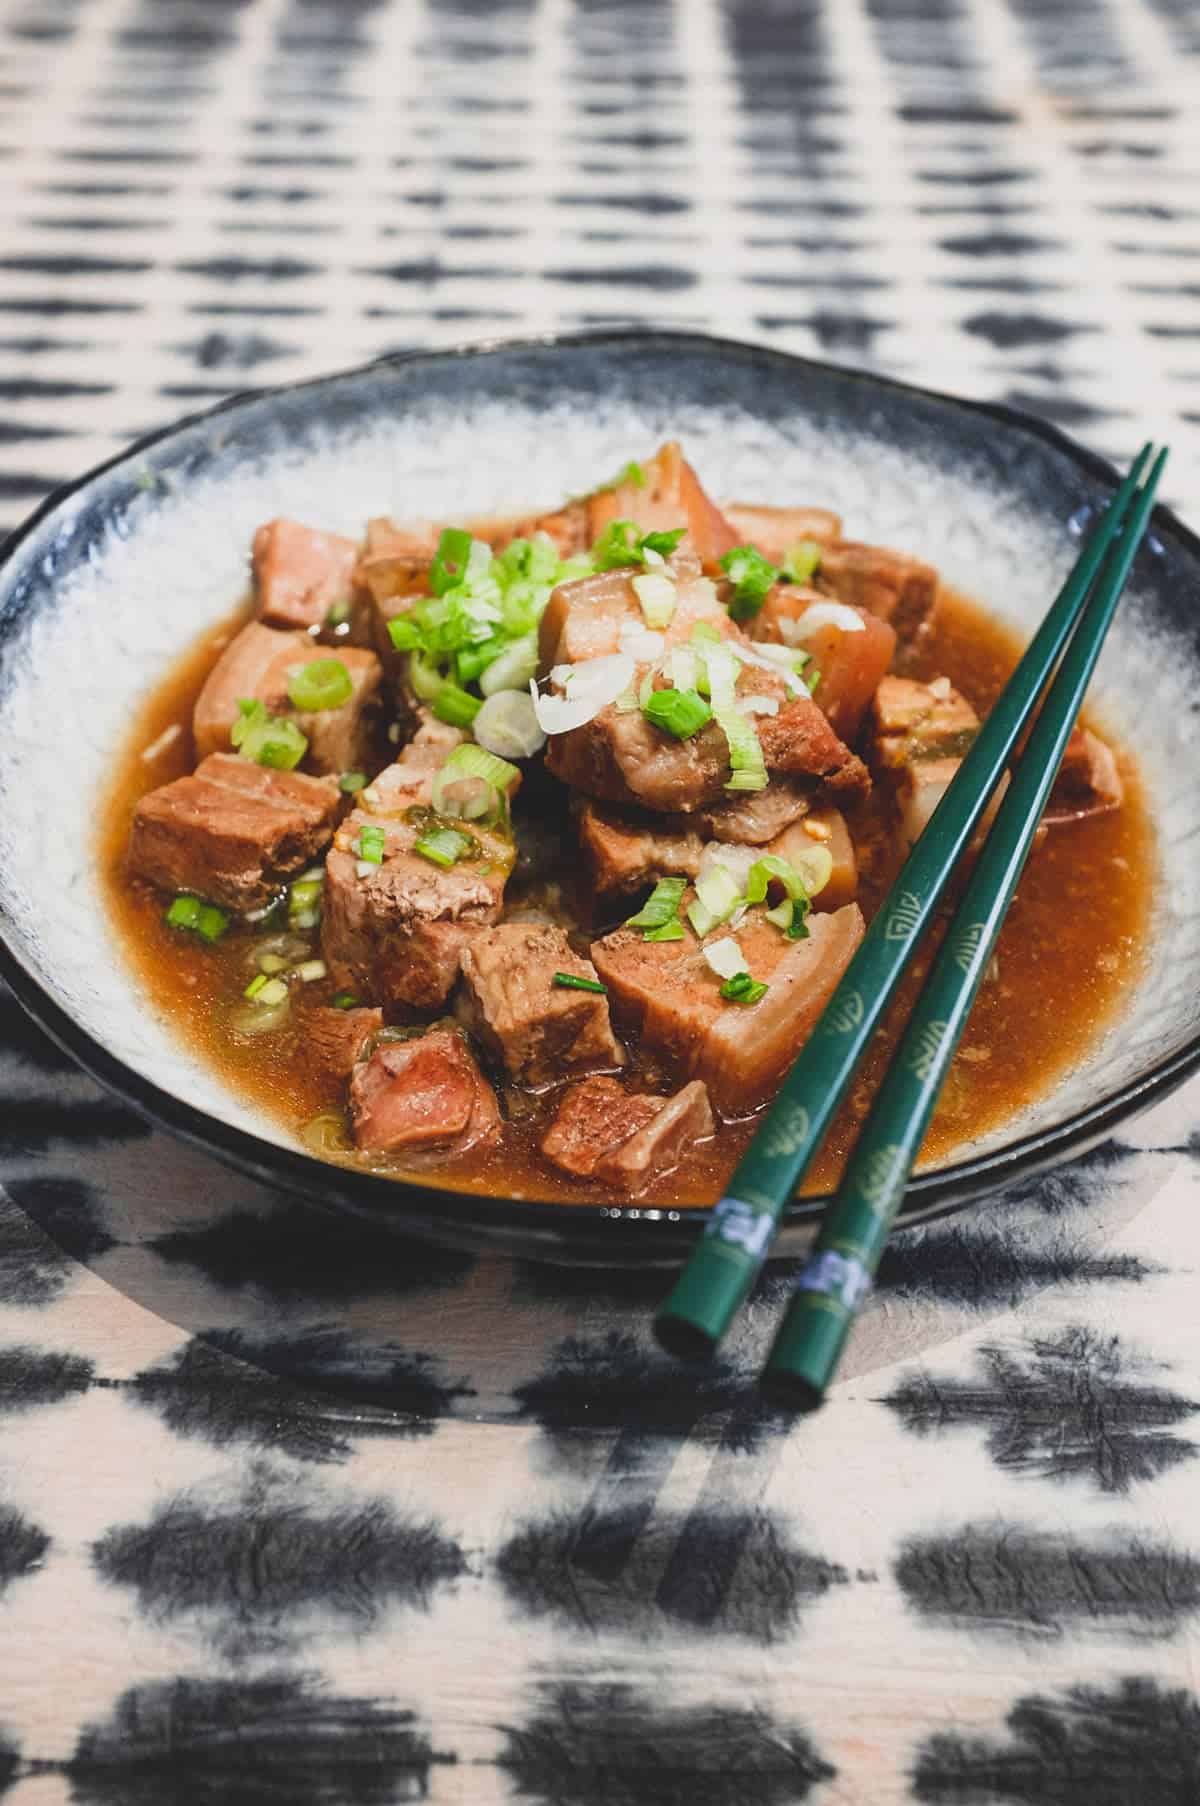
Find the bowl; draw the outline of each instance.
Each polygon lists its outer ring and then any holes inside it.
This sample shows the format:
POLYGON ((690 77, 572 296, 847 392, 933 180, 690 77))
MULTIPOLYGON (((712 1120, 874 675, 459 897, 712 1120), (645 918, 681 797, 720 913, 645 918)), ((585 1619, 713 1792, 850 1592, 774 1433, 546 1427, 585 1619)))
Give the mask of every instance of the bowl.
MULTIPOLYGON (((1074 558, 1081 529, 1116 480, 1110 467, 1051 427, 1009 411, 762 349, 696 335, 628 331, 393 357, 342 374, 235 398, 146 439, 49 499, 7 546, 0 569, 0 972, 37 1021, 94 1076, 162 1126, 259 1179, 413 1234, 460 1246, 497 1245, 538 1258, 613 1263, 677 1260, 702 1230, 709 1212, 622 1203, 579 1205, 474 1195, 324 1164, 232 1092, 157 1013, 118 948, 102 907, 94 831, 98 800, 133 710, 204 627, 226 612, 245 584, 247 548, 258 523, 281 512, 357 536, 369 515, 502 514, 556 503, 665 437, 680 437, 713 493, 772 502, 810 500, 837 508, 863 537, 916 550, 1025 636, 1037 623, 1074 558)), ((1200 541, 1160 507, 1099 669, 1094 693, 1102 716, 1138 752, 1161 839, 1161 869, 1147 965, 1119 1020, 1053 1090, 1014 1121, 910 1182, 904 1221, 951 1210, 1080 1152, 1181 1081, 1200 1060, 1200 786, 1191 780, 1200 689, 1200 541)), ((777 1252, 802 1253, 824 1204, 812 1197, 789 1207, 777 1252)))

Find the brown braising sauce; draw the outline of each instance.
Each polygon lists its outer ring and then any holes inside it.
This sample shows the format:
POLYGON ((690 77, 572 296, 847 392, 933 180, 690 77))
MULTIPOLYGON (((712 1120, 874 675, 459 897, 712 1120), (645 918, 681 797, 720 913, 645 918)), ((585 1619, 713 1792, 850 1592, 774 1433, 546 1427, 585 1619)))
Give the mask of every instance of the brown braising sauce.
MULTIPOLYGON (((1156 863, 1153 831, 1133 759, 1116 745, 1126 796, 1121 810, 1054 828, 1032 855, 1002 934, 993 974, 984 985, 923 1149, 922 1164, 943 1163, 965 1142, 1011 1118, 1082 1058, 1112 1018, 1140 966, 1151 909, 1156 863)), ((249 605, 198 641, 145 703, 132 726, 103 809, 99 844, 103 882, 120 946, 160 1011, 212 1062, 229 1088, 300 1133, 316 1116, 343 1108, 308 1072, 304 1055, 306 1011, 329 1001, 335 988, 329 979, 294 988, 290 1015, 279 1031, 247 1039, 232 1033, 230 1019, 256 969, 254 951, 268 930, 234 924, 215 947, 164 925, 165 898, 126 873, 125 850, 133 808, 141 794, 193 769, 190 722, 194 700, 218 652, 249 614, 249 605), (151 760, 142 754, 176 723, 182 731, 151 760)), ((499 1146, 451 1160, 381 1163, 375 1170, 418 1174, 424 1183, 504 1196, 593 1203, 605 1195, 598 1185, 570 1179, 544 1160, 538 1147, 555 1103, 511 1091, 505 1094, 509 1120, 499 1146)), ((1020 654, 1017 640, 966 597, 943 589, 933 628, 904 669, 907 675, 927 679, 945 673, 982 714, 990 707, 1020 654)), ((835 1182, 932 953, 926 945, 807 1179, 805 1191, 825 1191, 835 1182)), ((673 1205, 706 1205, 715 1199, 753 1132, 754 1121, 724 1126, 716 1140, 700 1146, 667 1181, 673 1205)), ((900 863, 880 790, 850 823, 860 858, 860 905, 870 919, 900 863)), ((570 869, 568 830, 548 781, 527 787, 521 801, 528 816, 536 803, 551 844, 560 833, 564 872, 570 869)), ((508 903, 542 901, 556 877, 535 864, 534 873, 509 884, 508 903)), ((328 1157, 366 1164, 344 1144, 325 1147, 328 1157)), ((634 1075, 642 1057, 631 1049, 634 1075)))

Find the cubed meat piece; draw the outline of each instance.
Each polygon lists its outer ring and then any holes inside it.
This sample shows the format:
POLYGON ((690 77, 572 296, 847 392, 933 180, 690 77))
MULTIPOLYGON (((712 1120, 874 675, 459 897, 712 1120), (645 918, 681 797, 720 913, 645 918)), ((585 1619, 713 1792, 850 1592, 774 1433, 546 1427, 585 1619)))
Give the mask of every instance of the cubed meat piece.
POLYGON ((872 711, 874 754, 882 768, 898 770, 920 759, 963 757, 977 735, 981 721, 973 707, 951 684, 948 678, 939 677, 925 683, 889 674, 877 686, 872 711))
POLYGON ((142 797, 134 812, 128 854, 130 871, 167 891, 193 893, 236 911, 254 910, 268 903, 279 886, 312 863, 332 838, 340 796, 333 782, 264 767, 230 754, 212 754, 194 772, 142 797))
POLYGON ((586 1071, 621 1066, 625 1057, 612 1032, 606 995, 557 985, 553 980, 557 972, 596 983, 596 973, 590 962, 575 954, 561 928, 533 923, 507 923, 476 934, 462 951, 461 1013, 483 1047, 495 1054, 512 1080, 535 1090, 586 1071))
POLYGON ((581 500, 568 503, 560 509, 526 519, 516 524, 510 537, 530 538, 539 533, 545 534, 555 542, 562 560, 587 551, 590 545, 587 503, 581 500))
MULTIPOLYGON (((621 651, 623 630, 645 630, 645 615, 630 578, 639 573, 629 566, 562 583, 552 593, 539 625, 539 663, 544 674, 555 667, 621 651)), ((702 623, 728 638, 738 633, 710 580, 702 577, 695 557, 679 552, 668 561, 667 572, 676 581, 676 606, 662 639, 665 646, 683 645, 691 639, 695 627, 702 623)))
POLYGON ((511 838, 498 830, 443 820, 427 807, 407 803, 396 815, 372 807, 363 792, 357 807, 340 826, 327 859, 321 929, 323 953, 337 986, 348 989, 365 1002, 435 1008, 444 1003, 457 978, 462 950, 473 934, 497 921, 514 855, 511 838), (439 827, 456 827, 468 835, 470 846, 452 867, 444 868, 414 850, 421 837, 439 827), (382 862, 363 861, 359 853, 363 828, 376 828, 384 834, 382 862))
POLYGON ((340 1085, 348 1080, 367 1047, 383 1028, 383 1015, 381 1009, 366 1007, 337 1008, 333 1006, 322 1006, 308 1012, 304 1020, 303 1056, 309 1068, 322 1082, 340 1085))
POLYGON ((625 480, 588 497, 589 537, 593 542, 613 519, 631 519, 645 532, 686 528, 685 544, 708 570, 715 569, 721 557, 739 543, 736 533, 702 487, 692 466, 684 459, 678 442, 668 442, 641 467, 642 481, 625 480))
MULTIPOLYGON (((746 1115, 773 1096, 821 1013, 862 938, 865 922, 857 905, 810 918, 808 938, 791 942, 759 910, 750 912, 735 935, 752 976, 770 987, 758 1003, 748 1006, 723 1000, 720 980, 703 959, 702 946, 690 933, 680 942, 647 942, 639 930, 622 928, 592 944, 592 960, 609 990, 615 1013, 639 1031, 645 1046, 674 1060, 681 1072, 704 1081, 715 1106, 727 1119, 746 1115)), ((731 933, 723 926, 707 937, 710 943, 731 933)))
POLYGON ((665 1100, 648 1094, 630 1093, 613 1077, 595 1076, 571 1086, 565 1093, 553 1123, 542 1142, 542 1153, 556 1166, 575 1177, 591 1178, 600 1159, 648 1125, 659 1112, 665 1100))
MULTIPOLYGON (((726 799, 730 768, 726 738, 715 719, 684 741, 650 723, 640 709, 622 710, 610 704, 585 726, 551 737, 546 750, 546 767, 569 786, 599 800, 671 813, 690 813, 726 799)), ((738 676, 738 693, 776 699, 779 713, 758 716, 755 724, 768 773, 811 779, 811 791, 828 790, 832 801, 865 796, 871 785, 864 765, 837 736, 807 692, 794 696, 774 674, 744 666, 738 676)))
POLYGON ((1115 756, 1106 743, 1086 728, 1076 728, 1069 740, 1044 819, 1047 826, 1118 810, 1124 799, 1124 785, 1115 756))
POLYGON ((896 649, 896 633, 889 623, 863 609, 840 604, 831 611, 828 599, 805 585, 776 584, 750 627, 754 638, 779 643, 808 652, 814 664, 803 673, 813 689, 814 698, 838 735, 849 744, 855 740, 879 683, 887 673, 896 649), (850 620, 829 619, 831 613, 848 613, 850 620))
POLYGON ((403 528, 382 517, 375 517, 368 522, 364 546, 355 571, 355 580, 377 603, 399 598, 411 599, 427 592, 428 569, 437 549, 441 529, 433 523, 421 522, 403 528))
POLYGON ((724 506, 725 518, 741 543, 751 544, 775 565, 781 564, 792 547, 802 541, 814 541, 825 547, 839 541, 841 530, 841 517, 830 511, 815 507, 777 507, 735 503, 724 506))
POLYGON ((358 549, 354 541, 339 535, 317 531, 288 519, 278 518, 258 528, 253 544, 253 564, 261 621, 268 626, 286 629, 320 628, 331 608, 349 604, 358 549))
POLYGON ((255 622, 246 626, 224 650, 199 693, 193 715, 193 732, 198 757, 229 748, 240 699, 260 700, 272 716, 291 718, 309 742, 303 766, 317 774, 369 768, 375 763, 381 701, 381 666, 373 653, 351 646, 321 647, 306 633, 282 633, 255 622), (333 659, 342 662, 353 684, 352 696, 342 706, 312 711, 297 710, 288 699, 288 682, 293 672, 308 663, 333 659))
MULTIPOLYGON (((599 898, 614 901, 639 895, 664 876, 698 877, 706 844, 705 836, 690 825, 689 819, 635 815, 585 801, 578 810, 577 827, 590 891, 599 898)), ((851 838, 842 814, 834 808, 805 813, 765 845, 738 848, 739 853, 770 854, 793 861, 797 853, 810 849, 815 840, 827 846, 834 860, 834 875, 813 903, 816 909, 833 910, 852 900, 857 892, 857 863, 851 838)))
MULTIPOLYGON (((413 736, 401 750, 399 758, 376 775, 359 797, 359 806, 376 815, 398 815, 414 805, 431 805, 433 779, 452 753, 467 737, 462 730, 441 722, 424 707, 418 707, 414 718, 419 724, 413 736)), ((519 786, 519 776, 509 793, 509 801, 519 786)))
POLYGON ((595 1178, 636 1197, 679 1165, 697 1144, 715 1134, 715 1121, 705 1085, 700 1080, 693 1080, 665 1102, 655 1116, 626 1140, 602 1154, 595 1167, 595 1178))
POLYGON ((961 765, 962 759, 979 731, 979 717, 969 702, 942 676, 925 683, 889 675, 879 684, 871 710, 874 758, 879 766, 895 775, 896 795, 904 840, 910 848, 923 831, 961 765))
POLYGON ((710 1137, 716 1128, 704 1085, 694 1080, 671 1098, 629 1093, 612 1078, 598 1077, 570 1087, 542 1144, 542 1151, 553 1164, 576 1177, 595 1177, 631 1196, 640 1194, 653 1181, 674 1168, 696 1143, 710 1137))
POLYGON ((765 846, 814 807, 812 781, 775 775, 764 789, 756 792, 734 793, 695 812, 690 822, 714 839, 730 843, 765 846))
POLYGON ((502 1127, 495 1094, 484 1078, 462 1036, 453 1029, 439 1028, 417 1037, 380 1043, 370 1057, 356 1066, 350 1084, 350 1108, 356 1145, 362 1152, 378 1155, 434 1150, 456 1155, 496 1140, 502 1127))
POLYGON ((848 604, 862 608, 891 624, 901 642, 911 639, 930 616, 937 599, 938 575, 934 568, 906 554, 886 548, 850 542, 843 542, 826 548, 814 580, 815 588, 848 604))

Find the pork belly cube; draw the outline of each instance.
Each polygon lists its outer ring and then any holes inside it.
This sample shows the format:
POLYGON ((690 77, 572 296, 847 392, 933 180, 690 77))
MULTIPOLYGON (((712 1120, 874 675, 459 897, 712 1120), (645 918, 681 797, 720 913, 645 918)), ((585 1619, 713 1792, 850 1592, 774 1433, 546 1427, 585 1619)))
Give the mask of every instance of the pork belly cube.
MULTIPOLYGON (((613 900, 643 893, 662 876, 698 877, 706 843, 703 835, 690 826, 690 818, 638 816, 585 801, 576 814, 579 842, 591 891, 599 898, 613 900)), ((738 843, 739 853, 770 854, 794 862, 797 854, 810 850, 815 840, 827 846, 834 860, 834 875, 814 900, 813 908, 831 911, 854 899, 857 892, 857 863, 853 844, 843 816, 834 808, 807 812, 764 845, 738 843)))
MULTIPOLYGON (((727 799, 726 785, 730 776, 727 741, 715 719, 687 740, 679 740, 650 723, 640 709, 622 710, 611 704, 587 724, 550 738, 546 753, 547 768, 569 786, 599 800, 670 813, 689 813, 727 799)), ((738 693, 776 700, 779 713, 759 716, 755 722, 767 772, 811 779, 811 791, 828 790, 833 801, 866 795, 871 785, 864 765, 836 734, 807 692, 794 696, 774 674, 743 666, 738 675, 738 693)))
POLYGON ((817 703, 838 735, 848 743, 855 741, 876 690, 890 666, 897 644, 895 629, 887 622, 859 607, 851 611, 859 627, 810 615, 811 609, 829 600, 805 585, 776 584, 750 626, 754 639, 784 644, 808 652, 814 664, 804 672, 817 703))
POLYGON ((640 1196, 652 1184, 680 1165, 697 1143, 709 1139, 715 1132, 715 1122, 705 1084, 695 1079, 665 1101, 652 1119, 627 1139, 605 1152, 596 1163, 595 1177, 632 1196, 640 1196))
POLYGON ((812 780, 774 775, 764 789, 756 792, 733 793, 694 812, 689 821, 715 840, 732 843, 765 846, 814 807, 812 780))
MULTIPOLYGON (((645 628, 645 617, 631 578, 639 573, 628 566, 561 583, 551 594, 539 626, 539 661, 543 674, 558 666, 618 652, 623 628, 645 628)), ((662 637, 666 646, 685 644, 701 622, 727 638, 738 633, 710 580, 702 578, 697 560, 688 554, 676 553, 668 562, 667 571, 676 581, 676 607, 662 637)))
POLYGON ((407 803, 394 815, 365 803, 340 825, 326 863, 321 932, 323 954, 336 984, 366 1002, 433 1009, 444 1003, 457 979, 461 954, 471 935, 497 921, 515 852, 509 835, 472 825, 444 822, 429 808, 407 803), (454 865, 445 869, 413 850, 424 834, 439 826, 457 826, 470 835, 471 846, 454 865), (360 859, 360 834, 366 826, 384 833, 382 861, 377 864, 360 859))
POLYGON ((168 891, 193 893, 236 911, 250 911, 268 904, 279 885, 312 863, 330 841, 339 805, 339 791, 330 781, 263 767, 232 754, 214 754, 203 760, 195 772, 142 796, 133 815, 128 854, 129 870, 168 891))
POLYGON ((566 1089, 553 1123, 540 1144, 544 1156, 560 1169, 576 1177, 591 1178, 601 1157, 633 1136, 656 1117, 665 1101, 657 1096, 629 1092, 615 1079, 608 1076, 593 1076, 566 1089))
POLYGON ((721 999, 721 982, 704 961, 702 946, 725 937, 731 930, 719 927, 701 944, 691 934, 677 942, 647 942, 638 930, 622 928, 592 944, 592 960, 610 992, 615 1013, 639 1030, 644 1045, 672 1059, 683 1074, 703 1081, 717 1110, 726 1118, 744 1117, 773 1095, 820 1015, 863 936, 864 920, 855 903, 831 914, 810 917, 808 938, 791 942, 759 911, 751 912, 735 935, 752 976, 770 987, 758 1004, 747 1006, 721 999))
POLYGON ((259 528, 254 537, 252 559, 261 621, 268 626, 286 629, 320 628, 331 609, 350 602, 358 548, 354 541, 339 535, 318 531, 288 519, 278 517, 259 528))
POLYGON ((798 542, 813 541, 825 547, 838 542, 841 532, 841 519, 836 513, 817 507, 784 507, 731 503, 724 506, 725 518, 742 543, 751 544, 773 563, 780 566, 788 553, 798 542))
POLYGON ((714 1121, 705 1086, 694 1080, 671 1098, 629 1093, 614 1079, 598 1076, 571 1087, 565 1094, 554 1122, 542 1142, 543 1155, 562 1170, 578 1177, 596 1177, 633 1197, 678 1165, 693 1146, 715 1133, 714 1121))
POLYGON ((376 761, 380 706, 381 667, 373 652, 340 644, 335 649, 319 645, 306 633, 283 633, 255 622, 245 626, 224 651, 201 688, 193 713, 193 733, 198 756, 228 749, 241 698, 261 701, 272 716, 291 718, 309 742, 303 765, 318 774, 370 768, 376 761), (345 666, 353 686, 352 696, 340 707, 304 712, 293 707, 288 696, 288 679, 297 668, 316 661, 336 659, 345 666))
POLYGON ((875 756, 882 767, 896 771, 924 758, 956 758, 961 760, 979 731, 980 721, 975 709, 951 684, 948 678, 939 677, 925 683, 889 674, 877 686, 872 711, 872 726, 875 756))
POLYGON ((414 1038, 383 1043, 355 1067, 350 1086, 350 1110, 356 1145, 365 1153, 383 1155, 408 1150, 459 1154, 497 1140, 502 1125, 494 1091, 484 1078, 462 1036, 451 1028, 437 1028, 414 1038))
POLYGON ((602 994, 555 985, 556 971, 596 983, 593 965, 573 952, 563 930, 548 924, 513 922, 494 927, 474 936, 462 952, 461 1014, 483 1047, 501 1061, 510 1079, 535 1090, 580 1073, 623 1065, 624 1053, 612 1034, 607 997, 602 994))
POLYGON ((1045 825, 1055 825, 1118 809, 1124 800, 1124 783, 1113 751, 1103 740, 1086 728, 1077 727, 1070 737, 1045 815, 1045 825))
POLYGON ((813 582, 818 590, 888 621, 902 642, 911 639, 930 616, 937 602, 938 574, 934 568, 906 554, 891 549, 852 542, 843 542, 826 548, 813 582))
POLYGON ((716 567, 721 557, 739 543, 736 533, 704 490, 692 466, 684 459, 678 442, 667 442, 643 465, 641 482, 626 480, 587 497, 589 537, 593 542, 611 521, 622 518, 634 521, 643 532, 686 528, 684 544, 709 570, 716 567))
POLYGON ((402 528, 382 516, 368 520, 364 546, 355 571, 355 580, 358 586, 378 603, 398 598, 411 599, 427 592, 428 569, 437 549, 441 529, 429 521, 402 528))
POLYGON ((311 1071, 322 1081, 339 1085, 348 1080, 368 1045, 383 1029, 383 1014, 379 1008, 323 1006, 309 1011, 305 1018, 303 1055, 311 1071))

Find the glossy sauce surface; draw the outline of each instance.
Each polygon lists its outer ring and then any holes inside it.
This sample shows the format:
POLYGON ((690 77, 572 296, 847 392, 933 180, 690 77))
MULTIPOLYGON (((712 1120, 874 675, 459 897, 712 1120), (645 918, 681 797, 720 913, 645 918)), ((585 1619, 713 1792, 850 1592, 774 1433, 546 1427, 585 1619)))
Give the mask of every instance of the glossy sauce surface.
MULTIPOLYGON (((1013 1117, 1081 1059, 1111 1019, 1139 968, 1149 923, 1156 866, 1153 830, 1132 758, 1116 745, 1127 797, 1121 811, 1051 829, 1031 857, 999 943, 993 975, 984 985, 924 1146, 922 1164, 945 1163, 963 1143, 1013 1117)), ((121 949, 159 1008, 220 1072, 227 1086, 297 1132, 343 1106, 305 1065, 305 1018, 309 1007, 330 1001, 330 980, 295 988, 289 1018, 279 1030, 250 1038, 230 1026, 267 929, 233 926, 215 947, 163 923, 164 898, 126 873, 124 853, 132 811, 141 794, 193 769, 189 721, 195 696, 220 649, 249 613, 245 608, 203 637, 142 706, 117 765, 102 815, 99 854, 108 907, 121 949), (150 759, 143 754, 176 726, 180 731, 150 759)), ((509 1090, 503 1097, 509 1120, 500 1146, 455 1160, 399 1161, 374 1169, 419 1175, 423 1183, 506 1196, 596 1202, 606 1196, 599 1186, 569 1179, 543 1160, 538 1145, 557 1102, 509 1090)), ((948 676, 982 714, 988 710, 1020 654, 1016 640, 968 599, 944 589, 933 629, 904 670, 914 677, 948 676)), ((559 788, 547 779, 527 784, 516 809, 529 823, 509 900, 570 912, 571 841, 559 788)), ((803 1189, 823 1192, 835 1181, 932 953, 926 943, 803 1189)), ((754 1119, 726 1126, 667 1180, 672 1205, 712 1203, 753 1131, 754 1119)), ((860 858, 860 903, 869 919, 900 864, 886 800, 879 791, 850 824, 860 858)), ((348 1138, 326 1121, 311 1135, 328 1157, 364 1164, 349 1149, 348 1138)), ((629 1076, 634 1088, 659 1089, 671 1079, 634 1050, 629 1076)))

